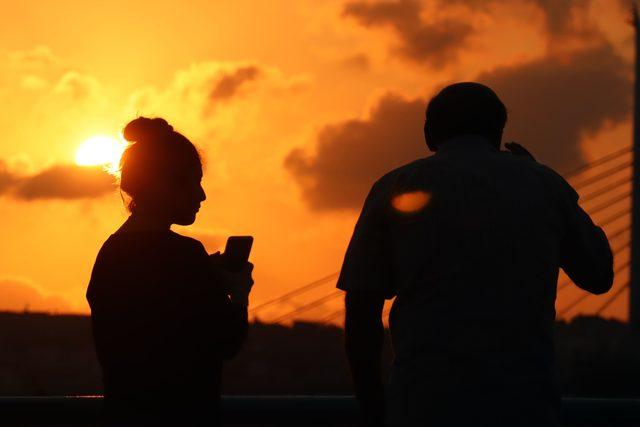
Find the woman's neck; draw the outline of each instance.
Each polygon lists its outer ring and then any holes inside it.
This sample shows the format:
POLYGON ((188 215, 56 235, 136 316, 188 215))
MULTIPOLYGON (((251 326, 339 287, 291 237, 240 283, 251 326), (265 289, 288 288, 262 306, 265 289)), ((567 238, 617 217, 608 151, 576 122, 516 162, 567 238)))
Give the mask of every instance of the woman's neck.
POLYGON ((120 227, 120 231, 169 231, 170 229, 171 223, 167 220, 154 215, 147 214, 143 212, 136 212, 131 214, 124 224, 120 227))

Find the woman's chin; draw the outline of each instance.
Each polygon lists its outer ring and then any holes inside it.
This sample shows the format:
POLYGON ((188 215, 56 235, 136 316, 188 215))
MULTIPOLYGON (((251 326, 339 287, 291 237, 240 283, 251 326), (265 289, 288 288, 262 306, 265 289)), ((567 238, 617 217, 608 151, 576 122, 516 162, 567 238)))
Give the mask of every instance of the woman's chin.
POLYGON ((185 215, 179 217, 174 220, 174 223, 178 225, 185 226, 186 226, 190 225, 194 223, 196 218, 196 214, 194 212, 193 214, 185 215))

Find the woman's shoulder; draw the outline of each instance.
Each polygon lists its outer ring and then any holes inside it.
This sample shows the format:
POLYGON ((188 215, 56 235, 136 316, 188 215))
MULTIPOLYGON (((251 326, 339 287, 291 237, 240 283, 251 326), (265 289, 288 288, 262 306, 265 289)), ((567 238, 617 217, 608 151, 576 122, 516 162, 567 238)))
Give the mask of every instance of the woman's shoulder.
POLYGON ((207 252, 203 244, 198 240, 175 232, 171 230, 165 231, 121 231, 119 230, 109 236, 102 246, 101 251, 108 251, 124 247, 128 247, 169 246, 175 247, 186 250, 191 250, 199 252, 207 252))
POLYGON ((94 274, 104 270, 111 270, 116 266, 120 269, 129 267, 142 268, 150 260, 156 260, 161 262, 161 266, 155 265, 155 269, 165 267, 188 260, 200 260, 209 257, 201 241, 170 231, 164 232, 116 232, 110 235, 103 244, 98 252, 94 266, 94 274))
POLYGON ((198 252, 207 253, 205 248, 203 244, 198 240, 194 238, 177 233, 173 231, 169 231, 169 235, 174 241, 177 244, 198 252))

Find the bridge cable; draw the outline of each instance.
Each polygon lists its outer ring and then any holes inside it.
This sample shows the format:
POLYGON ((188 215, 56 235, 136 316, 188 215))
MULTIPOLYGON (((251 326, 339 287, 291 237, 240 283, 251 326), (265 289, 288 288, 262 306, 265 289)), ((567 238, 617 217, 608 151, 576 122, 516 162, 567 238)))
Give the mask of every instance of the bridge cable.
POLYGON ((602 227, 611 223, 625 216, 630 213, 630 212, 629 208, 625 208, 621 210, 620 210, 614 214, 608 217, 602 221, 597 224, 601 227, 602 227))
POLYGON ((270 322, 279 323, 290 318, 295 315, 309 310, 318 306, 330 300, 342 295, 344 293, 340 290, 336 291, 302 306, 295 309, 283 315, 277 317, 270 322))
POLYGON ((618 187, 627 183, 631 183, 633 177, 629 176, 611 183, 580 198, 581 203, 587 202, 597 198, 609 192, 618 188, 618 187))
POLYGON ((599 181, 615 174, 619 172, 624 170, 632 165, 632 161, 627 161, 623 163, 618 165, 617 165, 602 172, 591 177, 583 179, 577 183, 571 186, 576 190, 589 186, 599 181))
MULTIPOLYGON (((612 251, 614 256, 615 255, 621 252, 625 249, 629 247, 631 242, 627 241, 622 245, 616 248, 612 251)), ((557 288, 557 292, 558 292, 565 288, 573 282, 571 279, 567 278, 567 279, 560 283, 557 288)), ((623 230, 626 231, 631 229, 626 229, 628 230, 623 230)))
POLYGON ((623 291, 627 289, 629 287, 630 283, 628 280, 624 285, 619 288, 615 293, 611 295, 609 299, 603 304, 599 307, 595 313, 595 315, 599 315, 610 305, 621 295, 623 291))
MULTIPOLYGON (((572 309, 578 305, 587 298, 594 294, 587 292, 585 293, 572 302, 560 311, 557 316, 560 317, 562 316, 572 309)), ((628 261, 615 269, 614 275, 626 268, 630 266, 630 261, 628 261)))
POLYGON ((269 301, 260 304, 254 307, 249 310, 250 313, 254 313, 270 305, 285 301, 293 297, 307 292, 325 283, 337 278, 340 272, 334 272, 334 273, 297 288, 289 292, 269 301))
POLYGON ((632 151, 632 147, 625 147, 625 148, 618 150, 577 168, 562 175, 567 179, 573 177, 585 171, 602 164, 606 163, 623 155, 632 151))
POLYGON ((616 196, 606 202, 602 203, 594 208, 589 210, 589 216, 594 215, 599 212, 604 210, 614 204, 627 199, 632 194, 631 190, 622 194, 616 196))

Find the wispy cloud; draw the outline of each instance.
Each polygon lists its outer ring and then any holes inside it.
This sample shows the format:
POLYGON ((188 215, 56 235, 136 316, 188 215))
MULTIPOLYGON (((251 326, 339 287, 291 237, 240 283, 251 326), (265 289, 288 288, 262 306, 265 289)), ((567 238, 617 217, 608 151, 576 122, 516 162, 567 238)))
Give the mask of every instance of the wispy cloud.
POLYGON ((83 167, 72 165, 54 165, 32 175, 24 175, 9 169, 5 163, 0 162, 0 193, 17 199, 29 201, 48 199, 59 199, 66 200, 96 198, 114 191, 115 187, 115 178, 100 167, 83 167))

